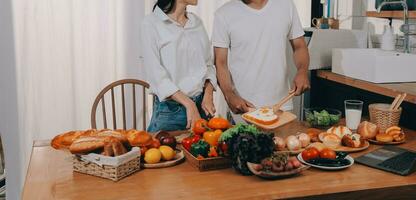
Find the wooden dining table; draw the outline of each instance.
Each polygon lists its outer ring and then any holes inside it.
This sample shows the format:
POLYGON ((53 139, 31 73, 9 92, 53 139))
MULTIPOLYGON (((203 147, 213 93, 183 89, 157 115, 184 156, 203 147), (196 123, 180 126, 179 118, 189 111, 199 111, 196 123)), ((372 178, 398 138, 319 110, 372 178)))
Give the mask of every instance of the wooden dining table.
MULTIPOLYGON (((200 172, 186 161, 174 167, 157 169, 143 169, 134 174, 116 182, 88 175, 77 173, 72 170, 71 154, 65 151, 55 150, 49 145, 49 141, 38 141, 34 144, 22 196, 23 200, 72 199, 128 200, 139 199, 196 199, 200 200, 211 199, 368 199, 416 199, 416 173, 406 176, 401 176, 355 163, 349 168, 339 171, 327 171, 311 168, 296 176, 284 179, 272 180, 267 180, 254 176, 242 176, 231 168, 219 170, 200 172)), ((304 131, 308 128, 301 122, 293 122, 276 130, 275 135, 285 136, 304 131)), ((416 150, 416 131, 406 130, 407 142, 398 146, 405 148, 416 150)), ((360 156, 382 146, 372 144, 367 150, 350 154, 354 157, 360 156)))

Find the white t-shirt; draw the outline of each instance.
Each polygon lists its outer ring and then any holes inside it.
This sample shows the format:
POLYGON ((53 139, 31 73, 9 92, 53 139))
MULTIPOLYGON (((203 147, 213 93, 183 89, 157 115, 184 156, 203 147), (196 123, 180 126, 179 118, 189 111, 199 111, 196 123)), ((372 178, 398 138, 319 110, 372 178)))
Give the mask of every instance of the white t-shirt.
MULTIPOLYGON (((235 87, 240 96, 254 104, 256 107, 269 106, 273 105, 288 94, 290 86, 290 80, 288 80, 288 71, 286 59, 286 50, 288 40, 295 39, 305 35, 295 6, 292 0, 268 0, 267 4, 260 10, 253 9, 245 4, 240 0, 234 0, 227 3, 216 11, 215 15, 212 42, 214 47, 229 48, 229 53, 228 64, 235 87)), ((284 110, 293 110, 293 102, 289 102, 281 108, 284 110)))

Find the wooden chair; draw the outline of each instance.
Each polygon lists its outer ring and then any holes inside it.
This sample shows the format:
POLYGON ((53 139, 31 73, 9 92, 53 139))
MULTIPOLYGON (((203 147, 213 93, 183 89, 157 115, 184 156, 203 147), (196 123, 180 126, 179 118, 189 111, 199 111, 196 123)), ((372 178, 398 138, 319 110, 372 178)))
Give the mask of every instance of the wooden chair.
POLYGON ((99 93, 94 102, 91 112, 91 127, 96 130, 97 126, 96 116, 97 112, 97 108, 101 102, 101 105, 104 129, 107 129, 107 116, 106 109, 105 96, 109 91, 111 94, 111 105, 112 117, 113 129, 118 129, 117 122, 117 118, 115 98, 115 89, 119 86, 121 89, 121 105, 122 113, 123 129, 127 131, 126 122, 126 96, 125 85, 131 85, 132 91, 131 89, 132 95, 132 110, 133 114, 132 116, 133 128, 137 130, 136 101, 136 86, 141 87, 142 88, 143 104, 143 129, 146 129, 146 103, 147 97, 146 91, 149 87, 149 84, 143 81, 134 79, 124 79, 112 83, 107 86, 99 93))

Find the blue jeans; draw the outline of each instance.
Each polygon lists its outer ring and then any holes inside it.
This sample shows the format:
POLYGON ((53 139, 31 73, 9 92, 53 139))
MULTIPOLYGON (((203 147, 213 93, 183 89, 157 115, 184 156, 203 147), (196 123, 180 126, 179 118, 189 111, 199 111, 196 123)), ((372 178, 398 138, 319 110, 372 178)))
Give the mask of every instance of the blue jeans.
MULTIPOLYGON (((147 130, 148 132, 152 132, 154 133, 162 130, 165 131, 169 131, 186 130, 187 120, 186 109, 184 106, 173 100, 160 101, 156 95, 155 97, 153 107, 153 112, 151 120, 149 126, 147 130)), ((202 118, 207 119, 207 117, 201 107, 202 100, 204 95, 202 94, 191 98, 195 103, 197 107, 202 118)))

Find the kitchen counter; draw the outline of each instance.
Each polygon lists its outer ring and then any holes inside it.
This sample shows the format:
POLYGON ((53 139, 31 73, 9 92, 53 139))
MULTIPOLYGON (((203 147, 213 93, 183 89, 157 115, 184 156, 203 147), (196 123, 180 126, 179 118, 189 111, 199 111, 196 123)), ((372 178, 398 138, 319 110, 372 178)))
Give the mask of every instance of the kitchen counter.
MULTIPOLYGON (((326 199, 414 199, 416 188, 416 173, 405 177, 357 164, 343 171, 323 171, 312 168, 295 177, 271 181, 261 179, 255 176, 243 176, 230 169, 201 172, 191 166, 187 161, 175 167, 159 169, 148 169, 142 170, 118 182, 113 182, 108 180, 73 172, 72 169, 71 156, 68 152, 55 150, 49 146, 49 142, 35 142, 23 192, 23 199, 39 200, 52 199, 98 199, 102 200, 109 199, 187 199, 270 199, 287 198, 326 199)), ((302 122, 294 122, 277 130, 275 134, 283 136, 307 129, 302 122)), ((400 146, 411 149, 416 150, 416 131, 406 130, 408 141, 400 146)), ((368 150, 350 155, 356 157, 379 147, 372 144, 368 150)))
POLYGON ((378 84, 365 81, 352 78, 334 73, 330 71, 326 70, 317 70, 317 76, 321 78, 325 79, 357 88, 371 92, 394 98, 399 94, 406 93, 408 94, 405 101, 416 105, 416 83, 400 83, 382 84, 378 84))

